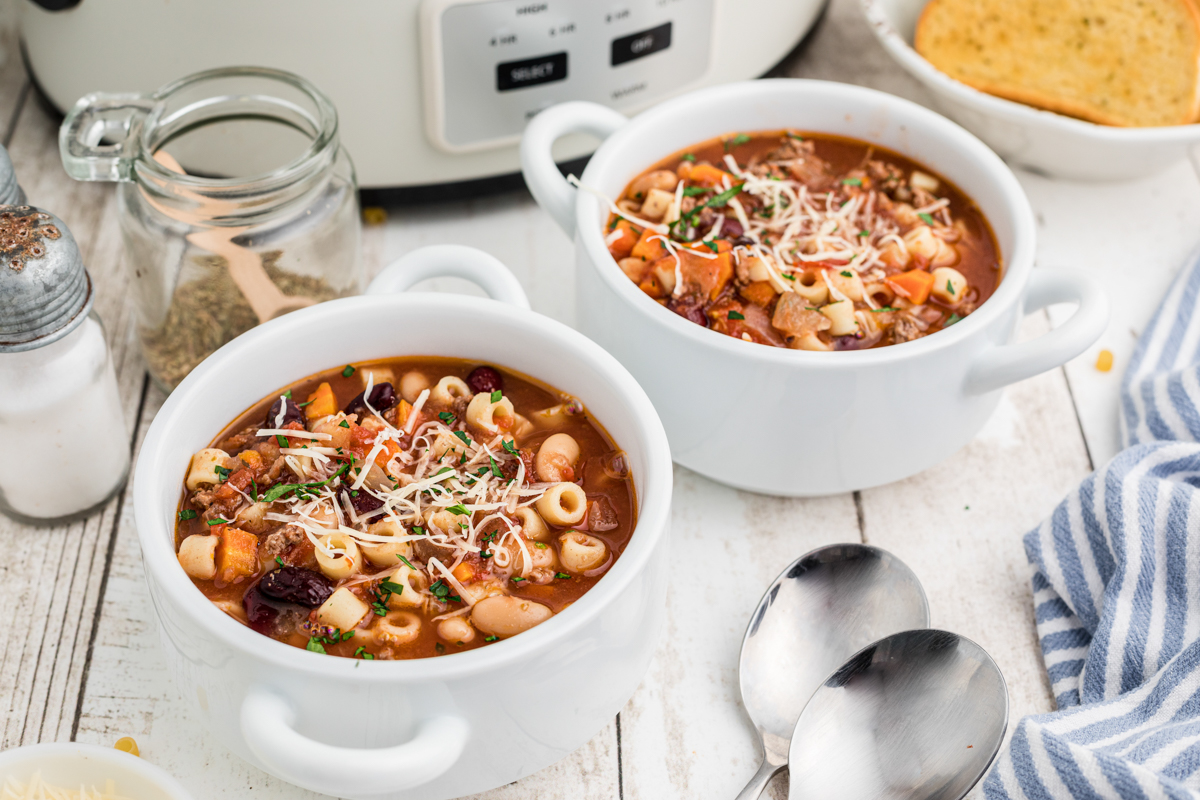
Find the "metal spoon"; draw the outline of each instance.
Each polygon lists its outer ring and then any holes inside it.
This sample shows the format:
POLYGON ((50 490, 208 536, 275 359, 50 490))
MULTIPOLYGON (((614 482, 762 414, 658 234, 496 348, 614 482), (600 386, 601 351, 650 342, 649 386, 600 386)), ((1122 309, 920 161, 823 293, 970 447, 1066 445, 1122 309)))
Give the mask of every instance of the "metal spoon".
POLYGON ((895 557, 879 548, 858 544, 837 544, 813 550, 789 565, 765 593, 751 619, 742 645, 739 673, 742 703, 762 738, 763 763, 736 800, 756 800, 773 776, 787 766, 787 754, 797 719, 812 695, 829 675, 863 647, 895 632, 929 626, 929 612, 924 592, 912 571, 895 557))
POLYGON ((791 743, 789 765, 789 800, 950 800, 961 800, 985 773, 1000 748, 1007 725, 1008 699, 1005 682, 997 665, 981 647, 959 635, 935 630, 913 630, 889 636, 858 653, 834 673, 813 696, 800 716, 791 743))

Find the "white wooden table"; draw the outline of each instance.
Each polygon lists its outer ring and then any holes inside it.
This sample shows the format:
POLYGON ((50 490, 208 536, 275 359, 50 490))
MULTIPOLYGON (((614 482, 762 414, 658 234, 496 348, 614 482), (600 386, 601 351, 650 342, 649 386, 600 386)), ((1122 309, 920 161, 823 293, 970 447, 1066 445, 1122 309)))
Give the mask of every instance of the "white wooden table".
MULTIPOLYGON (((732 798, 756 768, 753 732, 737 701, 736 665, 743 628, 764 587, 794 558, 815 546, 859 540, 887 548, 908 563, 925 583, 935 625, 962 633, 983 645, 1002 667, 1011 691, 1012 719, 1053 707, 1037 648, 1022 537, 1083 476, 1118 450, 1116 402, 1120 376, 1136 339, 1164 289, 1200 236, 1200 179, 1183 162, 1163 174, 1120 185, 1075 184, 1017 172, 1039 216, 1039 263, 1088 269, 1105 281, 1113 301, 1113 322, 1097 347, 1066 367, 1011 388, 991 421, 969 446, 943 464, 905 482, 855 494, 810 500, 782 500, 731 490, 677 467, 672 547, 678 575, 704 574, 721 584, 724 604, 715 604, 709 583, 679 579, 671 588, 666 636, 642 686, 618 717, 579 752, 534 776, 488 793, 486 798, 732 798), (1093 368, 1100 346, 1116 353, 1116 367, 1107 374, 1093 368)), ((29 528, 0 517, 0 601, 8 619, 0 629, 0 748, 58 739, 110 743, 124 734, 137 737, 143 756, 172 772, 200 798, 316 798, 248 766, 201 731, 167 674, 144 582, 128 490, 85 522, 52 528, 29 528)), ((30 199, 66 220, 80 243, 98 290, 96 308, 107 324, 135 449, 164 397, 150 385, 137 350, 112 186, 72 182, 61 169, 56 142, 57 121, 40 107, 23 73, 14 36, 0 39, 0 130, 30 199)), ((537 310, 570 324, 574 317, 571 244, 522 192, 439 206, 391 209, 387 224, 366 228, 366 253, 372 272, 414 247, 446 241, 473 245, 494 253, 520 276, 537 310)), ((930 98, 877 47, 853 0, 835 0, 808 48, 785 64, 785 74, 865 84, 924 102, 930 98)), ((1041 313, 1025 320, 1026 336, 1046 330, 1049 317, 1041 313)), ((785 797, 785 778, 771 787, 776 797, 785 797)))

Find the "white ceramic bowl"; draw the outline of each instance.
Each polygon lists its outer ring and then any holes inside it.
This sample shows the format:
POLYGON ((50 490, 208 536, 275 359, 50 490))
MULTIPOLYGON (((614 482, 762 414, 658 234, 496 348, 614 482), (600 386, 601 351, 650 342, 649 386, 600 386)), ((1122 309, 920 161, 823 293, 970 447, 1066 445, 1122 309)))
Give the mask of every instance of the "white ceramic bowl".
POLYGON ((928 0, 860 0, 868 22, 880 42, 904 69, 933 91, 938 107, 1010 161, 1053 176, 1086 180, 1117 180, 1141 177, 1163 169, 1197 152, 1200 141, 1200 124, 1146 128, 1124 128, 1100 125, 1042 110, 980 92, 944 74, 918 54, 912 46, 916 23, 928 0))
POLYGON ((26 784, 35 772, 40 772, 42 779, 62 788, 77 788, 81 786, 104 790, 107 780, 113 780, 117 794, 136 800, 193 800, 191 796, 177 780, 160 768, 138 757, 109 747, 78 743, 48 743, 14 748, 0 753, 0 788, 9 776, 26 784))
POLYGON ((371 286, 369 295, 332 301, 286 315, 248 332, 209 357, 172 393, 150 427, 137 464, 134 493, 136 520, 148 582, 172 673, 204 726, 238 756, 286 781, 337 797, 450 798, 507 784, 548 765, 581 746, 612 720, 640 683, 658 641, 665 603, 667 531, 672 482, 671 463, 664 431, 648 399, 626 370, 595 344, 560 323, 532 313, 516 279, 494 258, 465 247, 442 246, 416 251, 388 268, 371 286), (568 609, 524 634, 474 650, 434 658, 391 662, 337 658, 308 652, 267 638, 228 618, 200 594, 176 563, 172 526, 189 457, 243 410, 276 389, 321 370, 356 361, 403 355, 452 356, 512 368, 580 398, 627 454, 640 506, 637 525, 627 549, 604 578, 568 609), (394 294, 422 279, 443 275, 471 278, 498 300, 426 293, 394 294))
POLYGON ((1010 169, 978 139, 936 113, 896 97, 860 87, 816 81, 768 80, 709 88, 673 99, 629 120, 608 108, 588 103, 566 103, 546 110, 531 120, 522 143, 522 169, 534 197, 575 240, 577 259, 577 316, 580 329, 616 356, 642 384, 664 421, 675 461, 716 480, 748 490, 783 495, 820 495, 860 489, 904 478, 947 457, 972 439, 997 404, 1001 387, 1060 365, 1096 340, 1106 324, 1108 303, 1094 281, 1074 272, 1033 268, 1035 225, 1031 208, 1010 169), (623 274, 605 247, 603 229, 608 207, 593 191, 577 191, 562 178, 551 157, 552 142, 568 132, 584 131, 605 139, 582 174, 583 185, 610 198, 618 197, 629 180, 668 154, 729 132, 783 128, 828 132, 881 144, 930 166, 953 181, 976 201, 993 226, 1003 258, 1004 276, 995 294, 974 313, 948 329, 909 343, 853 352, 799 352, 741 341, 698 326, 656 304, 623 274), (1066 324, 1032 342, 1011 344, 1021 315, 1059 301, 1079 303, 1081 308, 1066 324))

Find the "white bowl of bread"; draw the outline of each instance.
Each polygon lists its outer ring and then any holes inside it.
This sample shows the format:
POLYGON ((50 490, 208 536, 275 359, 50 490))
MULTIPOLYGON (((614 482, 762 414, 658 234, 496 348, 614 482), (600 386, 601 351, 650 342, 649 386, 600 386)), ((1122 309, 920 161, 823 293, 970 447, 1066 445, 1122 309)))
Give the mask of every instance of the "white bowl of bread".
POLYGON ((1010 161, 1053 176, 1089 180, 1129 179, 1159 171, 1189 156, 1200 162, 1200 0, 1145 0, 1136 4, 1118 0, 1077 0, 1071 3, 1047 3, 1036 0, 861 0, 867 19, 882 44, 905 69, 931 89, 940 108, 1010 161))

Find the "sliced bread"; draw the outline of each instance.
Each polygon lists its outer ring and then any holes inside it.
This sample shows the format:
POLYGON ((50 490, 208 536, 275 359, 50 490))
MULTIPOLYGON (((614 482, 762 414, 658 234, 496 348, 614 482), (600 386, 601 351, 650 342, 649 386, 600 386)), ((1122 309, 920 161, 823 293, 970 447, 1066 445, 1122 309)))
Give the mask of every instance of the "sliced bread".
POLYGON ((1200 4, 1192 0, 930 0, 917 23, 914 46, 923 57, 952 78, 990 94, 1102 124, 1121 126, 1161 126, 1194 123, 1200 113, 1200 4))

